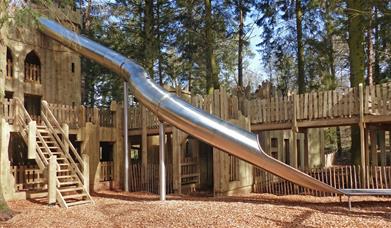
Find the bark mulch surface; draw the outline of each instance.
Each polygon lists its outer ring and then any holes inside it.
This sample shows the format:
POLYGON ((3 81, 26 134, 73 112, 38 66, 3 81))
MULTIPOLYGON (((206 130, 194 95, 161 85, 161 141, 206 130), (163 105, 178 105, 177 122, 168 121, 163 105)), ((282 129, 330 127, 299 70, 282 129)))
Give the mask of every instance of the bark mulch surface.
POLYGON ((10 221, 0 223, 0 227, 126 227, 242 227, 323 227, 391 227, 391 198, 361 197, 352 197, 353 211, 348 210, 346 201, 340 204, 338 197, 325 197, 321 198, 309 196, 277 196, 266 194, 250 194, 232 197, 169 196, 167 202, 159 202, 157 195, 146 193, 130 193, 105 191, 94 194, 95 205, 78 206, 67 209, 56 207, 49 207, 37 201, 9 201, 10 208, 17 213, 10 221))

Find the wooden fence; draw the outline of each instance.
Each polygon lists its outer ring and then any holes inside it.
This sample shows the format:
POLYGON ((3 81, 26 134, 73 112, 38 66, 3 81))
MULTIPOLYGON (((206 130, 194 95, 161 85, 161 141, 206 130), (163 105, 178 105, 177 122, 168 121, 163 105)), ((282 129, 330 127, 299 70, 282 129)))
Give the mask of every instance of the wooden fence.
MULTIPOLYGON (((86 108, 83 106, 77 106, 58 104, 49 103, 48 105, 53 114, 57 120, 61 124, 67 124, 71 129, 75 129, 80 128, 85 126, 86 122, 90 122, 94 124, 98 124, 102 127, 116 127, 116 112, 104 108, 100 109, 96 108, 86 108)), ((13 120, 15 115, 15 103, 13 99, 4 99, 0 107, 0 113, 5 119, 8 123, 13 124, 13 120)), ((38 115, 31 115, 32 119, 41 124, 41 117, 38 115)))
MULTIPOLYGON (((364 179, 361 176, 362 170, 362 166, 334 166, 327 168, 317 168, 304 171, 307 174, 317 179, 338 189, 362 188, 379 189, 391 188, 391 166, 367 166, 364 179)), ((311 190, 297 185, 254 167, 254 182, 253 191, 257 193, 269 193, 279 195, 301 194, 319 196, 329 196, 334 194, 311 190)))
MULTIPOLYGON (((130 164, 129 169, 129 191, 134 192, 141 191, 145 191, 157 194, 159 193, 159 164, 148 164, 146 167, 139 163, 130 164)), ((173 185, 172 164, 168 164, 166 167, 166 193, 173 193, 173 185)))
MULTIPOLYGON (((333 119, 358 117, 360 114, 360 89, 357 87, 353 88, 341 88, 334 90, 304 93, 299 95, 277 96, 265 99, 257 98, 243 101, 243 114, 249 116, 252 124, 277 123, 291 123, 295 121, 304 121, 333 119)), ((233 119, 237 118, 238 113, 238 97, 229 95, 224 91, 215 90, 213 94, 207 95, 203 97, 198 95, 192 96, 191 99, 186 99, 193 105, 217 116, 227 119, 231 118, 233 119)), ((363 87, 362 93, 364 108, 364 115, 391 115, 391 83, 384 83, 376 85, 363 87)), ((141 128, 141 109, 139 105, 135 105, 129 109, 129 115, 131 119, 129 122, 129 129, 136 129, 141 128)), ((157 128, 157 118, 150 112, 146 112, 147 128, 157 128)))
POLYGON ((16 191, 29 190, 41 190, 47 188, 47 184, 43 171, 40 170, 38 166, 34 165, 27 165, 23 166, 11 166, 11 172, 15 179, 15 189, 16 191))
MULTIPOLYGON (((204 110, 217 116, 226 119, 237 119, 239 115, 238 98, 235 96, 231 96, 224 90, 215 90, 213 94, 207 95, 204 97, 197 95, 194 96, 189 99, 187 96, 182 98, 194 106, 204 110)), ((140 129, 142 126, 142 113, 141 106, 137 104, 129 108, 128 115, 129 119, 128 128, 131 129, 140 129)), ((158 128, 159 122, 158 118, 150 111, 146 109, 144 116, 145 116, 147 128, 153 129, 154 128, 158 128)))
POLYGON ((84 124, 82 120, 81 119, 80 113, 81 113, 80 107, 76 107, 69 105, 52 104, 48 104, 51 111, 57 120, 60 124, 67 124, 71 128, 78 128, 84 126, 84 124))
POLYGON ((114 169, 114 165, 113 161, 108 161, 104 162, 100 162, 100 181, 109 181, 113 180, 114 169))
POLYGON ((99 126, 104 127, 115 127, 116 125, 115 120, 116 122, 115 116, 115 112, 108 109, 99 109, 99 126))
MULTIPOLYGON (((128 109, 128 128, 131 129, 136 129, 141 128, 142 118, 142 109, 140 105, 135 105, 128 109)), ((152 129, 156 129, 159 125, 159 121, 156 115, 155 115, 150 111, 146 109, 145 112, 145 121, 148 128, 152 129)))
POLYGON ((181 183, 184 184, 199 183, 200 179, 200 174, 198 158, 188 157, 183 157, 181 163, 181 183))

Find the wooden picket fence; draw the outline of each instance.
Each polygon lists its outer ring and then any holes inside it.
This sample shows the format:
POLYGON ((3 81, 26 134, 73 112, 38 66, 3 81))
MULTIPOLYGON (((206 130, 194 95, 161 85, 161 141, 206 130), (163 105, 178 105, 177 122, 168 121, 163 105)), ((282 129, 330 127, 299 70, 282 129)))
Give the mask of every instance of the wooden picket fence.
POLYGON ((199 163, 197 158, 189 157, 183 157, 181 163, 181 183, 184 184, 199 183, 200 179, 200 172, 199 163))
MULTIPOLYGON (((59 104, 48 103, 49 108, 60 124, 66 124, 72 129, 77 129, 85 126, 86 122, 90 122, 94 124, 98 124, 102 127, 111 127, 111 128, 116 126, 116 112, 106 108, 97 109, 96 107, 92 108, 87 108, 82 105, 78 106, 59 104)), ((0 106, 0 115, 4 117, 9 124, 13 124, 13 120, 15 116, 15 103, 13 99, 4 99, 0 106)), ((37 121, 37 123, 41 123, 41 115, 34 115, 30 114, 33 120, 37 121)))
MULTIPOLYGON (((238 97, 229 95, 225 90, 215 90, 213 94, 207 95, 203 97, 199 95, 195 95, 190 98, 186 97, 181 97, 190 103, 194 106, 204 110, 217 116, 224 119, 238 119, 239 113, 239 106, 238 97)), ((141 106, 138 104, 129 108, 128 113, 128 129, 138 129, 142 128, 142 114, 141 106)), ((158 128, 159 124, 159 118, 150 111, 146 109, 144 116, 147 128, 151 129, 158 128)))
POLYGON ((42 190, 47 188, 47 182, 45 178, 44 177, 44 173, 40 170, 38 166, 34 165, 25 165, 23 166, 11 166, 11 172, 13 176, 15 179, 15 189, 16 191, 37 190, 42 190))
POLYGON ((114 169, 114 165, 113 161, 107 161, 103 162, 104 161, 100 162, 100 181, 112 181, 113 179, 114 169))
POLYGON ((108 109, 99 109, 99 126, 104 127, 114 127, 116 126, 115 117, 115 112, 108 109))
POLYGON ((76 128, 84 126, 81 120, 80 115, 80 109, 76 107, 69 105, 52 104, 48 104, 51 111, 56 118, 59 123, 63 124, 67 124, 71 128, 76 128))
MULTIPOLYGON (((384 189, 391 188, 391 166, 369 166, 365 167, 365 177, 362 177, 362 166, 332 166, 334 167, 322 168, 317 168, 303 171, 307 174, 321 181, 338 189, 356 189, 360 188, 377 189, 384 189)), ((254 180, 253 191, 257 193, 268 193, 278 195, 284 195, 299 194, 319 196, 330 196, 334 194, 317 191, 299 186, 283 179, 266 172, 258 168, 254 168, 254 180)))
MULTIPOLYGON (((129 169, 129 191, 132 192, 144 191, 153 193, 158 194, 159 192, 159 164, 148 164, 146 167, 139 163, 130 164, 129 169)), ((168 164, 166 167, 166 193, 168 194, 173 193, 173 185, 172 164, 168 164)))
POLYGON ((391 113, 391 83, 382 83, 384 84, 379 84, 365 87, 364 96, 364 112, 365 114, 376 115, 390 115, 391 113))

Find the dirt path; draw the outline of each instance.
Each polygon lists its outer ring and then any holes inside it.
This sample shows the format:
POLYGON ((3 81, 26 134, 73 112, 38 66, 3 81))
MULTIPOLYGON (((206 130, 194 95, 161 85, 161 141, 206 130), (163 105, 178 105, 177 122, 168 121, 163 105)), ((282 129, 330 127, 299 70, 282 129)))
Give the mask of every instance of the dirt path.
POLYGON ((233 197, 196 197, 170 196, 166 202, 158 202, 158 196, 146 193, 127 193, 106 191, 98 194, 94 197, 96 205, 81 206, 65 209, 57 207, 52 208, 36 202, 24 201, 10 201, 9 206, 18 213, 14 218, 7 222, 0 223, 0 226, 9 227, 135 227, 145 226, 150 227, 268 227, 272 226, 295 227, 391 227, 391 199, 387 198, 363 197, 353 197, 353 211, 348 211, 346 203, 339 203, 339 199, 335 197, 318 198, 307 196, 289 196, 279 197, 271 195, 264 195, 255 194, 233 197))

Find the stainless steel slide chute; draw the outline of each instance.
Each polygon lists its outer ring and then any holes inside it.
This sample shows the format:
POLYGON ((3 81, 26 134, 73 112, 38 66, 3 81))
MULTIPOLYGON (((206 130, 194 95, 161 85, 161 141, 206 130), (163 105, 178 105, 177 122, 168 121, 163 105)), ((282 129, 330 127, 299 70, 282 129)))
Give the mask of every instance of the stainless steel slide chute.
POLYGON ((48 36, 78 53, 97 62, 122 76, 125 81, 127 81, 133 93, 141 103, 153 112, 160 118, 170 124, 193 136, 252 164, 280 177, 293 182, 301 186, 320 191, 342 194, 342 192, 322 182, 315 179, 308 175, 269 156, 260 147, 257 135, 240 128, 226 121, 224 121, 204 111, 194 107, 180 98, 167 92, 155 83, 147 74, 143 68, 131 60, 114 51, 69 30, 54 21, 44 18, 39 18, 39 24, 40 30, 48 36))

